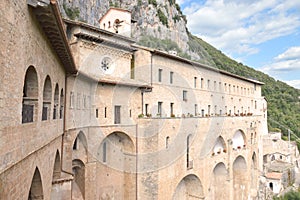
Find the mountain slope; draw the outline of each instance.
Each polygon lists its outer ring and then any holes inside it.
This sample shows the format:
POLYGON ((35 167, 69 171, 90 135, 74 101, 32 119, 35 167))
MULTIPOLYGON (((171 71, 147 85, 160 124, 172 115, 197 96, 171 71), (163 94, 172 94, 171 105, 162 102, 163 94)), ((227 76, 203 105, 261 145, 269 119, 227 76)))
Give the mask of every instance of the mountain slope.
POLYGON ((172 50, 176 50, 180 56, 224 70, 239 75, 249 78, 255 79, 265 83, 262 89, 262 95, 265 96, 268 102, 268 123, 270 131, 278 131, 279 128, 285 134, 287 134, 287 130, 291 129, 296 135, 300 136, 300 106, 299 104, 300 90, 296 89, 261 72, 237 62, 229 58, 220 51, 215 48, 201 39, 189 33, 186 27, 186 18, 182 13, 179 5, 173 0, 89 0, 89 4, 82 0, 59 0, 62 16, 75 20, 83 21, 93 25, 98 26, 98 21, 111 6, 116 7, 120 7, 132 11, 132 18, 136 20, 132 28, 134 38, 137 39, 138 43, 147 46, 161 49, 167 51, 172 50))

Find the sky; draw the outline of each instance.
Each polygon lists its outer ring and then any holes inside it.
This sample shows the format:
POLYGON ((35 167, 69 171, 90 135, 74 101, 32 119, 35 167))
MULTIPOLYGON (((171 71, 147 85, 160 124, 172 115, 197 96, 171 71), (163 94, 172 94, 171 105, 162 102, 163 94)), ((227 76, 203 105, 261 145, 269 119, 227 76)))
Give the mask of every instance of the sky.
POLYGON ((268 74, 274 78, 285 82, 295 87, 300 89, 300 0, 175 0, 181 7, 181 9, 186 16, 188 21, 187 26, 190 32, 216 47, 228 56, 239 62, 268 74))

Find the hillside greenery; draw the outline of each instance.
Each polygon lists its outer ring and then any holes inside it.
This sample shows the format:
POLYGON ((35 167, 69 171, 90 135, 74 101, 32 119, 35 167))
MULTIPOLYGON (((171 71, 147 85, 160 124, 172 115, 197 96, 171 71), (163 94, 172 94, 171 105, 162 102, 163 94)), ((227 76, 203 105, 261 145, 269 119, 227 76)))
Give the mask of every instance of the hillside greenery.
POLYGON ((298 192, 296 191, 290 191, 288 192, 282 196, 280 197, 274 197, 273 200, 300 200, 300 194, 298 190, 298 192))

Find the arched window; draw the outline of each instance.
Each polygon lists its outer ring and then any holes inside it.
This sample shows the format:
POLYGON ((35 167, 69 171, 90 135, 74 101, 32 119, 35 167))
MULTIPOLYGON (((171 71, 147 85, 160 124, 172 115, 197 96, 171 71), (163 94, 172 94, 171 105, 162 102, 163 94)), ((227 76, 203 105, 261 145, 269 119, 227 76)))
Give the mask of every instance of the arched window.
POLYGON ((63 117, 64 111, 64 91, 65 90, 61 89, 60 98, 60 119, 64 118, 63 117))
POLYGON ((37 120, 38 102, 38 79, 36 71, 34 67, 32 66, 31 66, 27 69, 24 81, 23 90, 22 110, 22 123, 27 123, 32 122, 37 120))
POLYGON ((57 119, 57 111, 59 104, 59 88, 58 84, 56 84, 55 89, 54 98, 54 102, 53 115, 53 119, 57 119))
POLYGON ((232 144, 233 149, 240 149, 244 147, 246 147, 246 145, 245 140, 246 142, 245 134, 240 130, 236 131, 236 132, 233 137, 232 140, 233 143, 232 144))
POLYGON ((51 104, 52 96, 52 88, 51 81, 49 76, 47 76, 44 82, 43 97, 43 103, 42 116, 42 120, 48 120, 50 117, 51 104))

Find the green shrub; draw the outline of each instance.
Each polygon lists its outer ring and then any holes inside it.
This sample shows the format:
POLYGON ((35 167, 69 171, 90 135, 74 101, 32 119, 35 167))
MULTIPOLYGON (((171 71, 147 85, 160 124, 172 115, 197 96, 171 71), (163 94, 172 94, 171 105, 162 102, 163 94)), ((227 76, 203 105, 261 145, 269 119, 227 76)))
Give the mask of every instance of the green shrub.
POLYGON ((63 4, 63 8, 65 11, 65 12, 69 19, 74 20, 77 18, 79 18, 80 11, 79 10, 77 7, 72 9, 73 8, 69 8, 65 5, 67 4, 63 4))
POLYGON ((169 27, 168 24, 168 20, 164 13, 160 10, 162 9, 158 9, 158 14, 157 12, 160 22, 161 20, 162 24, 168 27, 169 27))

